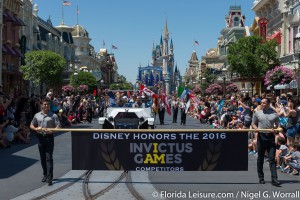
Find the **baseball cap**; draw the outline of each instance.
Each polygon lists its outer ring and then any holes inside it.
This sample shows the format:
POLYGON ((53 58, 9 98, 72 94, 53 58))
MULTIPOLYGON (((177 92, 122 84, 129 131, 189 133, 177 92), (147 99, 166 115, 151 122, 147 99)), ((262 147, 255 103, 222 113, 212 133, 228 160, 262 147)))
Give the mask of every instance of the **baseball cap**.
POLYGON ((261 101, 261 99, 260 98, 256 98, 255 101, 256 102, 260 103, 261 101))

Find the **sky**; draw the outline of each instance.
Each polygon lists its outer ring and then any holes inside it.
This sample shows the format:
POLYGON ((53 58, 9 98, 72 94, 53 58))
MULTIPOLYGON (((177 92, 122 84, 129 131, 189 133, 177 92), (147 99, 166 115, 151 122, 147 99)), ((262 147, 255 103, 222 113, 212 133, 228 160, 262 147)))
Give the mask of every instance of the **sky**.
MULTIPOLYGON (((242 9, 242 14, 246 16, 245 25, 250 27, 256 14, 251 10, 254 0, 68 0, 72 5, 63 7, 64 12, 64 23, 68 26, 72 26, 77 24, 77 6, 79 11, 78 18, 78 24, 84 27, 89 33, 91 40, 90 44, 94 47, 97 52, 103 47, 103 41, 109 53, 114 53, 118 67, 118 73, 126 77, 127 81, 135 83, 139 66, 146 66, 151 65, 151 57, 153 44, 159 44, 167 20, 169 34, 169 38, 173 40, 175 62, 183 76, 193 51, 196 51, 199 61, 205 55, 206 51, 217 46, 217 39, 221 36, 220 32, 225 26, 225 16, 228 15, 229 7, 233 5, 240 5, 242 9), (119 49, 111 49, 112 45, 116 46, 119 49), (195 45, 195 40, 199 42, 199 45, 195 45)), ((33 0, 33 4, 38 4, 38 16, 45 20, 50 17, 53 25, 58 26, 62 20, 62 0, 33 0)))

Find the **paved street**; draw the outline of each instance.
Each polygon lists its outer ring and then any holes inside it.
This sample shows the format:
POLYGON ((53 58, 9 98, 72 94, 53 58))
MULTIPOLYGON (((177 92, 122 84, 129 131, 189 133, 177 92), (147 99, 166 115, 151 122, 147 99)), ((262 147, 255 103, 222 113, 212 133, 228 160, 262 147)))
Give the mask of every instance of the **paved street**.
MULTIPOLYGON (((291 192, 300 191, 299 187, 300 177, 286 174, 279 173, 279 179, 284 184, 279 189, 270 185, 270 174, 268 168, 268 163, 265 163, 265 170, 266 185, 257 184, 258 181, 256 171, 256 156, 249 156, 249 171, 243 172, 157 172, 133 172, 133 182, 139 193, 141 193, 144 199, 188 199, 190 195, 194 195, 194 199, 200 199, 200 192, 218 193, 225 192, 227 196, 222 199, 262 199, 266 199, 265 196, 270 195, 270 199, 289 199, 282 196, 275 198, 273 192, 285 192, 281 195, 291 192)), ((39 196, 52 190, 62 185, 73 181, 81 175, 84 171, 79 171, 71 170, 71 140, 70 133, 58 133, 55 139, 54 164, 54 184, 51 188, 40 182, 42 174, 38 154, 38 150, 34 136, 31 145, 21 144, 15 144, 9 149, 4 149, 0 150, 0 186, 1 188, 0 199, 31 199, 35 196, 39 196)), ((156 129, 184 129, 207 128, 207 125, 200 124, 197 120, 188 117, 186 126, 182 126, 178 123, 174 124, 170 116, 166 115, 165 125, 157 125, 156 129)), ((79 193, 82 189, 81 185, 75 185, 52 196, 47 197, 47 199, 85 199, 79 193)), ((110 182, 122 172, 111 172, 103 171, 94 173, 93 182, 92 187, 110 182)), ((124 188, 120 187, 117 192, 108 192, 103 196, 96 199, 132 199, 126 191, 122 192, 124 188)), ((85 128, 94 128, 98 127, 96 118, 91 124, 85 124, 75 125, 75 127, 85 128)))

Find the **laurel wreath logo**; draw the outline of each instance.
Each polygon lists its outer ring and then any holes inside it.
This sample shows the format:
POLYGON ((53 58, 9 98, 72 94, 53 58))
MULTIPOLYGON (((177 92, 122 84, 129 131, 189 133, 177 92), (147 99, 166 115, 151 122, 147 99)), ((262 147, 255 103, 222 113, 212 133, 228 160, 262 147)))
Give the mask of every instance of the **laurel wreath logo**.
POLYGON ((201 171, 211 171, 215 168, 218 163, 218 160, 221 154, 222 141, 220 141, 216 143, 209 142, 209 146, 207 151, 206 156, 203 160, 202 165, 199 166, 198 170, 201 171))
POLYGON ((101 154, 105 162, 106 167, 110 170, 124 170, 123 167, 119 161, 119 160, 117 157, 115 152, 113 140, 101 140, 100 142, 101 154))

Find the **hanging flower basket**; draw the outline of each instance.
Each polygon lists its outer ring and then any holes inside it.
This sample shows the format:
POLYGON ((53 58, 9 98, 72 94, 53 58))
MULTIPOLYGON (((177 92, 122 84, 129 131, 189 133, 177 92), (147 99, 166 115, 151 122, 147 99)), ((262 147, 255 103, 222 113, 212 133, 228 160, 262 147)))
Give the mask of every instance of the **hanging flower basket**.
POLYGON ((221 85, 217 84, 212 84, 204 91, 208 94, 219 94, 223 93, 223 89, 221 85))
POLYGON ((283 66, 277 66, 273 69, 268 71, 267 72, 264 78, 264 84, 267 86, 274 85, 272 86, 279 84, 289 84, 292 80, 296 78, 295 75, 295 71, 291 69, 289 69, 283 66))
POLYGON ((74 92, 75 88, 71 85, 66 85, 62 86, 62 88, 63 92, 67 93, 72 92, 74 92))
POLYGON ((77 88, 78 91, 81 92, 86 92, 88 90, 88 86, 86 85, 79 85, 77 88))
POLYGON ((232 83, 230 83, 230 84, 226 86, 226 92, 229 93, 235 93, 239 92, 239 90, 237 86, 238 85, 236 85, 232 83))

